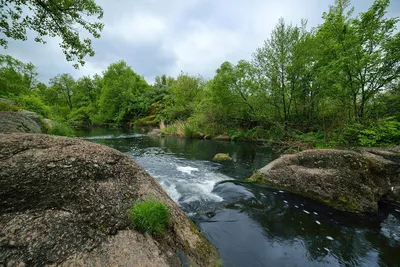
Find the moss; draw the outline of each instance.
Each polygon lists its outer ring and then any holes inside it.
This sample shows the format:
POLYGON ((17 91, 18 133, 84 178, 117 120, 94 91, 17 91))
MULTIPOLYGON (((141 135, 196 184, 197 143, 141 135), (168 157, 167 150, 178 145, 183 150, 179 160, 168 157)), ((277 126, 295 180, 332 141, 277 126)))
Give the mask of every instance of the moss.
POLYGON ((256 183, 256 182, 261 183, 267 183, 265 179, 263 177, 261 173, 257 172, 258 173, 254 173, 251 177, 245 179, 245 182, 256 183))

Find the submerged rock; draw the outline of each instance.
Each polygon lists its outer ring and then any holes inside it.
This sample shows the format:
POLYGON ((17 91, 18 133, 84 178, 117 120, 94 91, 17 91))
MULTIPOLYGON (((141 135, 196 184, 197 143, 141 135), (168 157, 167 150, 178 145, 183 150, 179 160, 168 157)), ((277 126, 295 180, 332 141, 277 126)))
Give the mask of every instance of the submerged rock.
POLYGON ((232 139, 227 135, 219 135, 217 136, 216 136, 212 139, 217 140, 228 141, 232 139))
POLYGON ((283 155, 255 173, 249 180, 262 182, 274 187, 282 188, 319 201, 338 209, 357 212, 377 212, 379 200, 386 199, 390 202, 399 204, 400 196, 400 147, 388 149, 364 149, 357 151, 326 149, 307 150, 293 155, 283 155))
POLYGON ((194 265, 203 266, 216 266, 218 259, 217 251, 201 234, 190 220, 168 196, 157 182, 132 160, 116 150, 83 140, 36 134, 0 134, 0 266, 117 266, 182 266, 176 251, 183 251, 194 265), (130 223, 127 212, 133 202, 147 199, 160 200, 170 207, 171 217, 171 224, 165 233, 154 235, 138 233, 130 223))
MULTIPOLYGON (((40 123, 40 119, 38 117, 39 123, 32 113, 16 112, 0 112, 0 133, 13 133, 17 132, 28 133, 41 133, 43 125, 40 123)), ((33 114, 37 116, 34 112, 33 114)))
POLYGON ((213 160, 218 161, 231 161, 232 159, 229 155, 229 153, 219 153, 215 155, 213 159, 213 160))
POLYGON ((157 128, 155 128, 153 129, 147 133, 147 136, 161 136, 161 130, 157 128))

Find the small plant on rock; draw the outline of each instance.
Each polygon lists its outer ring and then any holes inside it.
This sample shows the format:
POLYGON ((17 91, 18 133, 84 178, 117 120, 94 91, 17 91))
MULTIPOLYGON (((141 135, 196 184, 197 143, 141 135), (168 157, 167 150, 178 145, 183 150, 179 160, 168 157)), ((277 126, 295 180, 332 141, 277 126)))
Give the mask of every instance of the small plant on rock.
POLYGON ((129 217, 135 228, 144 233, 162 233, 168 226, 170 222, 170 216, 169 207, 160 201, 154 200, 147 200, 133 204, 129 212, 129 217))

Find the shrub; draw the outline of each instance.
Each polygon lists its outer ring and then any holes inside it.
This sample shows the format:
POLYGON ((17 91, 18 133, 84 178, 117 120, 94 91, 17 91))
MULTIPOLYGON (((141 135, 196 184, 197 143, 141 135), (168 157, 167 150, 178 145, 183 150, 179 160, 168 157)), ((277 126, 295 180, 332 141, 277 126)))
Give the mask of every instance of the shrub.
POLYGON ((346 145, 350 145, 359 146, 360 144, 359 135, 361 131, 365 128, 364 126, 358 123, 353 123, 345 126, 341 137, 341 143, 346 145))
POLYGON ((72 130, 69 126, 58 122, 59 123, 55 123, 48 131, 49 134, 54 135, 63 136, 67 136, 71 137, 75 136, 74 133, 73 128, 72 130))
POLYGON ((186 123, 183 128, 184 136, 187 138, 198 138, 202 135, 201 134, 198 128, 194 126, 187 123, 186 123))
POLYGON ((1 101, 0 99, 0 111, 11 111, 13 112, 20 111, 20 108, 19 107, 12 104, 6 101, 1 101))
POLYGON ((381 146, 400 145, 400 123, 393 117, 390 117, 379 120, 377 125, 374 127, 370 127, 361 131, 359 135, 359 139, 362 146, 381 146))
POLYGON ((20 106, 21 106, 25 109, 36 113, 41 116, 48 118, 50 113, 50 108, 44 104, 40 98, 34 95, 21 95, 14 99, 20 106))
POLYGON ((168 226, 170 222, 170 215, 169 208, 165 204, 160 201, 154 200, 148 200, 133 204, 129 211, 129 215, 130 219, 135 227, 140 231, 144 233, 162 233, 168 226))

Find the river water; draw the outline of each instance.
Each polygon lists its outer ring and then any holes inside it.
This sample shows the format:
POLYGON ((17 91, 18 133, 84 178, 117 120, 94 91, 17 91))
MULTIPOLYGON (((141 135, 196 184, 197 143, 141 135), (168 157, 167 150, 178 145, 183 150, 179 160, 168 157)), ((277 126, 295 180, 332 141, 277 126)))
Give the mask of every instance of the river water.
POLYGON ((169 195, 196 224, 202 232, 218 249, 224 266, 234 267, 281 266, 400 266, 400 208, 382 205, 381 211, 378 215, 364 216, 336 211, 319 203, 290 193, 269 188, 261 185, 240 183, 255 171, 279 156, 270 148, 251 143, 208 140, 193 140, 171 137, 151 137, 141 134, 114 129, 92 129, 87 132, 78 132, 77 135, 91 141, 117 149, 135 160, 160 183, 169 195), (222 152, 231 154, 233 162, 218 163, 211 161, 214 155, 222 152))

